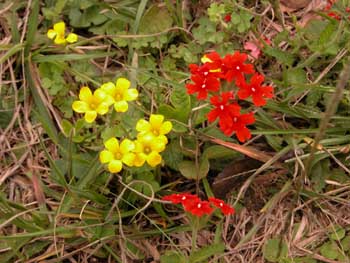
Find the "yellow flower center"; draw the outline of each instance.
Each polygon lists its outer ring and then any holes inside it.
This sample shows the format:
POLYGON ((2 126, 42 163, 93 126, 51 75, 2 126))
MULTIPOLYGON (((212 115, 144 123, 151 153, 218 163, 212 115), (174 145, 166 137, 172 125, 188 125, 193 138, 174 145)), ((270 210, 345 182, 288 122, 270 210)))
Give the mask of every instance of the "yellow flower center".
POLYGON ((116 152, 114 155, 115 159, 117 160, 121 160, 123 156, 122 155, 120 152, 116 152))
POLYGON ((159 136, 159 130, 155 129, 152 129, 152 133, 156 136, 159 136))
POLYGON ((117 101, 121 101, 123 97, 122 98, 122 94, 118 93, 116 94, 115 95, 115 100, 117 101))
POLYGON ((150 154, 152 151, 150 147, 145 147, 144 150, 145 155, 146 154, 150 154))
POLYGON ((91 103, 90 106, 91 109, 94 110, 99 106, 95 103, 91 103))

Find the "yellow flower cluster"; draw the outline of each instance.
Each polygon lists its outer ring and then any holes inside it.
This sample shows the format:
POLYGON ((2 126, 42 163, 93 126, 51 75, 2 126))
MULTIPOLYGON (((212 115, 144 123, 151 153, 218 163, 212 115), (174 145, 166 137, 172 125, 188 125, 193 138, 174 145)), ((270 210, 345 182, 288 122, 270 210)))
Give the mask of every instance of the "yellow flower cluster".
POLYGON ((72 109, 76 112, 85 114, 84 117, 86 122, 91 123, 95 120, 98 114, 103 115, 107 113, 111 105, 114 105, 114 109, 118 112, 126 112, 128 109, 128 105, 127 101, 137 100, 138 94, 137 89, 130 89, 130 81, 124 78, 120 78, 116 80, 116 84, 109 82, 102 85, 92 93, 89 87, 81 87, 79 94, 79 100, 73 102, 72 109))
POLYGON ((60 45, 68 43, 73 43, 77 42, 78 38, 79 37, 75 34, 73 33, 69 33, 66 38, 65 35, 65 23, 61 21, 55 24, 54 23, 53 29, 49 29, 47 33, 47 37, 50 39, 54 39, 54 43, 60 45))
POLYGON ((163 152, 168 141, 166 135, 172 130, 172 125, 170 121, 164 121, 164 116, 160 115, 152 114, 149 121, 142 119, 139 120, 136 125, 136 129, 138 132, 137 139, 133 141, 125 139, 120 142, 115 138, 110 138, 104 143, 105 149, 100 152, 100 159, 101 163, 108 164, 108 170, 112 173, 117 173, 121 171, 124 164, 131 167, 131 166, 140 167, 146 163, 152 167, 156 166, 162 162, 162 158, 159 152, 163 152))

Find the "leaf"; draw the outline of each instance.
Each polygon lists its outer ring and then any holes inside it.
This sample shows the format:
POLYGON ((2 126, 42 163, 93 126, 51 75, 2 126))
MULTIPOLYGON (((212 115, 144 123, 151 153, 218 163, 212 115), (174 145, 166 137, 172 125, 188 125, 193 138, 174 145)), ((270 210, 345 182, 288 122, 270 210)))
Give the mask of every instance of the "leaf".
POLYGON ((235 156, 237 156, 237 152, 236 152, 231 149, 227 149, 229 148, 219 145, 215 145, 209 147, 204 150, 203 155, 204 156, 209 159, 216 159, 231 158, 235 156))
POLYGON ((139 28, 139 33, 144 34, 149 34, 158 33, 166 30, 167 29, 171 28, 173 22, 172 18, 167 9, 165 6, 156 5, 152 5, 144 14, 140 21, 139 28))
POLYGON ((193 263, 206 261, 207 263, 208 261, 207 259, 217 254, 221 254, 223 253, 225 249, 225 245, 221 243, 217 244, 215 244, 205 247, 202 248, 192 253, 192 254, 189 259, 189 262, 193 263))
POLYGON ((186 263, 188 262, 184 255, 183 255, 179 253, 174 251, 168 251, 170 250, 166 251, 164 255, 161 255, 160 260, 161 263, 186 263))
POLYGON ((337 241, 339 241, 345 237, 345 233, 346 233, 345 229, 338 225, 337 225, 331 228, 330 236, 329 234, 330 239, 337 241))
POLYGON ((280 238, 275 238, 267 240, 263 247, 263 254, 265 259, 271 262, 279 262, 280 259, 285 258, 288 256, 288 247, 286 243, 280 238))
POLYGON ((320 251, 321 255, 327 258, 332 260, 336 259, 341 255, 339 249, 339 248, 335 242, 334 241, 330 241, 325 243, 321 246, 320 251))
POLYGON ((264 48, 264 53, 273 57, 277 59, 276 60, 280 62, 290 66, 293 64, 294 60, 294 56, 291 54, 281 50, 277 48, 273 48, 268 46, 264 48))
POLYGON ((343 250, 347 252, 348 251, 350 251, 350 237, 349 235, 345 237, 341 242, 341 246, 343 250))
MULTIPOLYGON (((182 175, 188 179, 191 179, 196 180, 197 178, 197 168, 195 162, 191 161, 182 161, 178 166, 180 171, 182 175)), ((199 164, 198 175, 198 179, 202 179, 202 178, 206 177, 209 171, 209 163, 208 159, 204 157, 200 162, 199 164)))

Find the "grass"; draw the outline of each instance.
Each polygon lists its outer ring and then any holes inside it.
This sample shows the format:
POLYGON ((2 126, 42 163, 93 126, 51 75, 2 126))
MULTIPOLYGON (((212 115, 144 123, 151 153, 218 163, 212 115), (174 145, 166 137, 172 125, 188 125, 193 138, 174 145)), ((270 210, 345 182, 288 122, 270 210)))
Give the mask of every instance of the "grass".
POLYGON ((299 9, 288 8, 279 1, 224 1, 210 4, 205 1, 80 1, 34 1, 3 1, 0 5, 0 156, 0 262, 7 262, 291 262, 350 262, 350 168, 349 159, 350 143, 349 50, 350 26, 345 9, 350 4, 347 0, 338 1, 331 9, 343 18, 339 21, 328 16, 322 3, 306 5, 299 9), (249 101, 243 106, 255 111, 256 123, 250 127, 253 137, 242 145, 235 136, 225 137, 217 126, 206 122, 209 103, 198 103, 194 96, 186 94, 185 84, 189 78, 188 63, 199 63, 201 56, 212 49, 223 55, 238 50, 245 52, 243 43, 256 41, 263 36, 273 41, 271 46, 262 45, 260 58, 251 62, 275 88, 275 97, 262 108, 254 108, 249 101), (168 135, 169 143, 162 155, 164 164, 157 167, 126 168, 118 175, 110 174, 97 158, 104 141, 112 136, 134 138, 136 121, 153 113, 161 113, 174 124, 173 131, 168 135), (138 101, 130 103, 128 113, 102 116, 93 124, 86 124, 71 107, 79 92, 79 87, 87 85, 94 89, 121 76, 129 78, 140 94, 138 101), (197 192, 203 199, 216 193, 237 209, 235 215, 224 217, 217 213, 194 235, 190 226, 191 220, 180 208, 162 201, 160 197, 173 192, 197 192), (55 45, 46 36, 46 31, 63 18, 68 30, 79 35, 78 43, 64 46, 55 45), (179 166, 184 161, 192 165, 194 177, 190 180, 179 166), (226 14, 231 14, 231 23, 222 20, 226 14), (243 18, 252 15, 247 24, 243 18))

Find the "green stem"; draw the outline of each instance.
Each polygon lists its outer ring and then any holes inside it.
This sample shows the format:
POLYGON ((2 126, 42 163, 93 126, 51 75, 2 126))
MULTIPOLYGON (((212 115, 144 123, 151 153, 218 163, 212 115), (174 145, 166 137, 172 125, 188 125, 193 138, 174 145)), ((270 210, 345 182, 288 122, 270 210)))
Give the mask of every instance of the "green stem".
POLYGON ((192 231, 191 250, 191 254, 196 250, 197 246, 196 247, 197 241, 198 232, 199 224, 199 218, 197 216, 193 216, 191 220, 192 222, 192 231))

